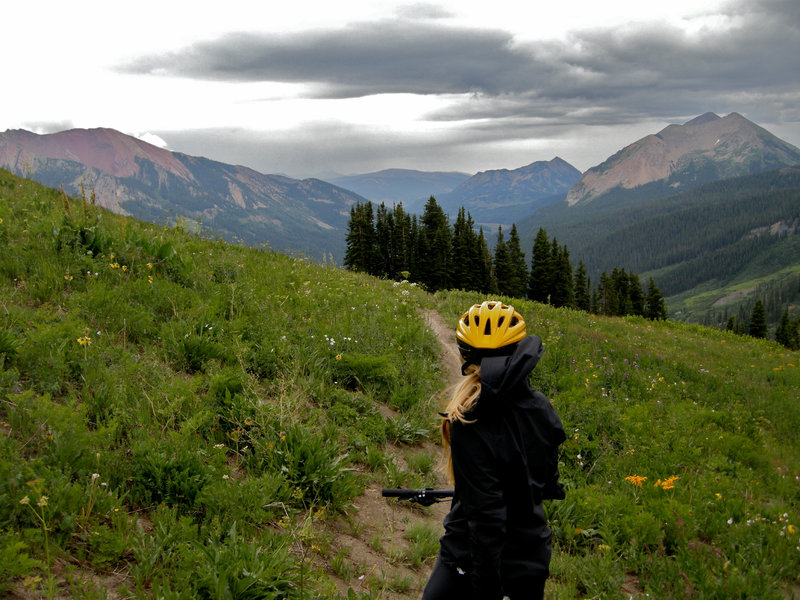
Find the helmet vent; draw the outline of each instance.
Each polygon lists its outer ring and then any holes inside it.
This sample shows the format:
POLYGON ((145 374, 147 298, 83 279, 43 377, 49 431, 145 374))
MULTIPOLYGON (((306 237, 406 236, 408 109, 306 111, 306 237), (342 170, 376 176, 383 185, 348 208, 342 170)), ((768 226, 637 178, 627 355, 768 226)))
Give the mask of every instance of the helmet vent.
POLYGON ((517 325, 518 321, 517 317, 513 316, 511 320, 510 327, 513 327, 517 325))
POLYGON ((487 319, 486 324, 485 322, 484 333, 485 335, 490 336, 492 332, 491 331, 491 321, 487 319))
POLYGON ((501 316, 498 321, 498 327, 502 326, 505 320, 505 316, 501 316))

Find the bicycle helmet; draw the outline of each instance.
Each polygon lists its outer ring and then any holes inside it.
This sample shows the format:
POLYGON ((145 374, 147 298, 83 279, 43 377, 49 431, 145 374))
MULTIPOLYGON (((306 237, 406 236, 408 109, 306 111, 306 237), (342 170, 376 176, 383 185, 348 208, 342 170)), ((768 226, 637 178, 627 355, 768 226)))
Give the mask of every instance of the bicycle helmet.
POLYGON ((459 320, 456 332, 457 342, 462 355, 467 360, 475 358, 477 354, 484 355, 508 353, 512 348, 505 348, 518 342, 526 337, 526 327, 524 319, 512 306, 495 301, 486 301, 481 304, 475 304, 463 314, 459 320))

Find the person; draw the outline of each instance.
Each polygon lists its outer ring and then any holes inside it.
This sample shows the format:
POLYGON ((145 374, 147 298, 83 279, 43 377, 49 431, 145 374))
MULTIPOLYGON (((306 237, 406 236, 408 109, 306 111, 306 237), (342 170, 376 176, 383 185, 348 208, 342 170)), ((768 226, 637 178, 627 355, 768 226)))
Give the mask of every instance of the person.
POLYGON ((549 401, 542 393, 531 388, 528 377, 544 352, 541 338, 527 334, 524 319, 513 307, 496 301, 487 301, 470 307, 459 319, 456 332, 457 343, 463 360, 462 373, 465 378, 455 391, 443 415, 442 433, 450 476, 454 484, 454 493, 450 510, 445 519, 438 557, 423 593, 422 600, 461 600, 542 599, 549 571, 552 533, 547 524, 542 504, 543 499, 563 499, 565 495, 558 474, 558 446, 566 439, 561 421, 549 401))

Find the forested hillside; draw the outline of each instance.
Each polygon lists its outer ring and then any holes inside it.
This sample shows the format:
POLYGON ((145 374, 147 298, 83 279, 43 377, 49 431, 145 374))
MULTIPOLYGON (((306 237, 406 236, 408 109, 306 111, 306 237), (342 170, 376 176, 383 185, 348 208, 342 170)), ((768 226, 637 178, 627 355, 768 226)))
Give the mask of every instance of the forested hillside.
MULTIPOLYGON (((548 224, 549 229, 561 242, 569 245, 573 257, 583 260, 591 277, 615 266, 621 266, 646 278, 652 276, 666 297, 673 311, 687 310, 677 297, 697 288, 707 295, 704 305, 695 307, 693 316, 702 318, 716 301, 730 293, 725 287, 736 282, 755 280, 764 286, 784 284, 787 278, 796 277, 795 267, 800 260, 800 167, 787 169, 707 184, 687 193, 664 199, 604 212, 591 205, 574 207, 574 213, 548 224)), ((782 299, 785 306, 800 299, 800 295, 793 293, 782 299)), ((523 236, 523 245, 534 233, 526 229, 523 236)), ((734 313, 738 307, 734 304, 730 309, 734 313)), ((528 228, 534 223, 525 221, 528 228)))

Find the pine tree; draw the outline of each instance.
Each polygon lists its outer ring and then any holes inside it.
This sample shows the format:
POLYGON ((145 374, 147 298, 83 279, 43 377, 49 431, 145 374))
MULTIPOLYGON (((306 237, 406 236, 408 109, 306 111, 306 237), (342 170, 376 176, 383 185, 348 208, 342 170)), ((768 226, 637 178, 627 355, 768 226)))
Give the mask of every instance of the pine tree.
POLYGON ((502 227, 498 227, 498 235, 496 244, 494 250, 494 261, 493 259, 494 275, 496 280, 499 293, 503 295, 510 295, 509 288, 512 271, 509 253, 503 234, 502 227))
POLYGON ((392 224, 393 230, 392 235, 394 255, 393 258, 394 272, 389 275, 394 278, 401 277, 408 280, 411 271, 413 242, 412 233, 411 216, 404 209, 401 202, 394 208, 392 224))
POLYGON ((382 201, 376 212, 375 237, 375 262, 373 274, 380 277, 390 277, 394 275, 394 260, 393 235, 393 218, 382 201))
POLYGON ((644 316, 645 312, 645 301, 644 294, 640 280, 638 276, 632 273, 629 276, 629 297, 632 314, 638 316, 644 316))
POLYGON ((432 195, 425 206, 420 229, 420 242, 418 248, 418 268, 425 263, 425 268, 421 272, 420 279, 427 289, 432 292, 442 289, 447 289, 450 285, 451 230, 447 217, 432 195))
POLYGON ((574 302, 575 308, 588 312, 591 308, 591 301, 589 283, 585 266, 582 260, 579 260, 579 265, 574 276, 574 302))
POLYGON ((369 201, 365 203, 358 203, 351 208, 351 213, 346 236, 346 250, 344 260, 344 265, 346 269, 373 274, 375 263, 375 234, 372 204, 369 201))
POLYGON ((528 298, 535 301, 543 303, 547 303, 551 292, 551 283, 549 279, 550 269, 550 258, 551 256, 549 239, 545 230, 540 228, 534 241, 532 250, 531 267, 528 290, 528 298))
POLYGON ((651 277, 648 284, 648 288, 645 301, 645 317, 651 320, 666 320, 668 316, 664 299, 662 293, 656 286, 653 278, 651 277))
POLYGON ((474 290, 473 277, 476 266, 473 262, 473 258, 471 250, 473 233, 468 223, 465 208, 460 207, 453 229, 451 259, 452 266, 451 275, 451 285, 454 289, 469 290, 474 290))
POLYGON ((558 307, 571 307, 574 301, 573 284, 573 274, 567 246, 559 247, 554 237, 551 259, 551 305, 558 307))
POLYGON ((484 294, 492 294, 497 292, 497 284, 494 275, 492 265, 492 257, 487 244, 482 227, 479 232, 478 241, 478 252, 480 257, 479 266, 479 274, 478 291, 484 294))
POLYGON ((757 299, 754 305, 751 315, 749 329, 749 335, 753 337, 765 339, 767 336, 767 332, 766 313, 764 305, 761 299, 757 299))
POLYGON ((521 249, 520 240, 517 229, 515 224, 513 224, 509 236, 507 246, 509 266, 509 270, 506 295, 517 298, 525 298, 529 279, 525 256, 521 249))
POLYGON ((792 336, 792 321, 789 315, 788 308, 783 313, 779 324, 776 330, 775 338, 777 342, 788 348, 793 350, 797 349, 795 342, 796 335, 792 336))

